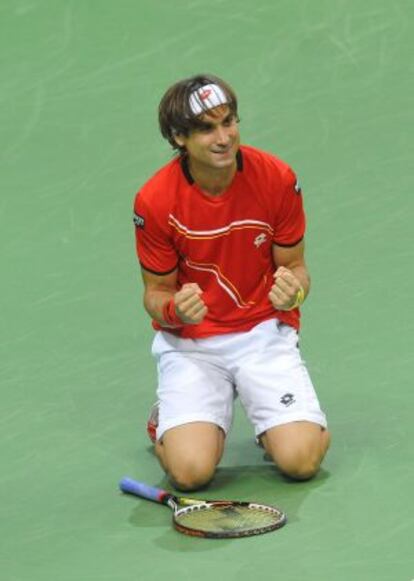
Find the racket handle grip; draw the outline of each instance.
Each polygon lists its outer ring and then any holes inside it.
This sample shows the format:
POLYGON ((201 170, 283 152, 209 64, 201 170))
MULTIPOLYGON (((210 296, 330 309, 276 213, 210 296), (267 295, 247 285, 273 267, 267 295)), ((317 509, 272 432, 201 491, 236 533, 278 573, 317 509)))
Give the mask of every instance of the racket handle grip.
POLYGON ((136 481, 128 477, 124 477, 119 483, 119 487, 122 492, 135 495, 143 498, 157 502, 162 503, 163 499, 168 493, 161 489, 154 487, 148 485, 142 482, 136 481))

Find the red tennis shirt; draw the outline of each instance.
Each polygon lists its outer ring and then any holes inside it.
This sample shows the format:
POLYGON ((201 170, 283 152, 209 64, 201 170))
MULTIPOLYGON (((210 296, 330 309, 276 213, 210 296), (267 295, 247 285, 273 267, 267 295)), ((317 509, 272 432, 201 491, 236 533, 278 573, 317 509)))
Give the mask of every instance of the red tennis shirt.
MULTIPOLYGON (((241 146, 237 156, 238 170, 229 188, 220 196, 210 196, 201 191, 191 178, 185 158, 175 158, 156 173, 137 194, 134 207, 137 254, 141 265, 145 270, 158 275, 164 275, 178 269, 178 287, 190 282, 197 283, 203 291, 203 298, 208 308, 208 314, 200 324, 185 326, 179 329, 164 329, 184 337, 197 338, 233 332, 247 331, 264 320, 275 318, 299 330, 300 310, 276 311, 267 297, 273 283, 273 274, 276 268, 272 256, 272 244, 288 247, 298 244, 304 236, 305 222, 301 192, 294 173, 288 165, 274 156, 249 146, 241 146)), ((162 328, 153 322, 154 329, 162 328)))

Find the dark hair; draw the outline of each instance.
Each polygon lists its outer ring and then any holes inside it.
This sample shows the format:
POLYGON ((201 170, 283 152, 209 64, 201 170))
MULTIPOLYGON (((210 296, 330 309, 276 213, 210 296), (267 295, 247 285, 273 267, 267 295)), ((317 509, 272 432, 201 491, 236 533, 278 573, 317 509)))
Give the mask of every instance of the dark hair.
POLYGON ((200 120, 192 111, 190 105, 190 96, 193 92, 207 84, 216 84, 222 89, 226 96, 230 110, 237 116, 237 98, 235 93, 231 87, 223 80, 216 76, 208 74, 201 74, 178 81, 167 90, 161 100, 159 106, 159 125, 162 136, 167 139, 174 149, 178 149, 182 154, 184 150, 175 142, 175 135, 181 135, 188 136, 191 130, 196 129, 201 126, 200 120))

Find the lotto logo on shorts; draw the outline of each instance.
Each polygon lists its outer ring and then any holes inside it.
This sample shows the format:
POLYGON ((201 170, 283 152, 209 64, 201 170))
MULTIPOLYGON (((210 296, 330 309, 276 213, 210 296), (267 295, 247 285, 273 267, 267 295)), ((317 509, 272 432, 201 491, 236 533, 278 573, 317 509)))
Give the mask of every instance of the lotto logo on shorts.
POLYGON ((296 402, 294 395, 290 393, 287 393, 281 397, 280 402, 287 407, 288 407, 294 403, 296 402))

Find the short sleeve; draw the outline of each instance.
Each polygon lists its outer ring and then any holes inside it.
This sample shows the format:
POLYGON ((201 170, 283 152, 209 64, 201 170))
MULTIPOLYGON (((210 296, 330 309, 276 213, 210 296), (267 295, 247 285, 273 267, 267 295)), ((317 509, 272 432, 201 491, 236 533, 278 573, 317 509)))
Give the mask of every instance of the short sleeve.
POLYGON ((136 249, 138 258, 140 263, 143 268, 155 274, 162 275, 168 274, 176 268, 178 263, 178 257, 171 240, 170 241, 167 219, 163 217, 160 212, 157 216, 156 209, 150 208, 143 198, 138 193, 135 200, 133 221, 135 225, 136 249))
POLYGON ((303 205, 302 192, 297 180, 296 174, 288 167, 282 176, 282 198, 275 219, 273 241, 275 245, 288 247, 294 246, 300 242, 304 236, 306 225, 305 215, 303 205))

